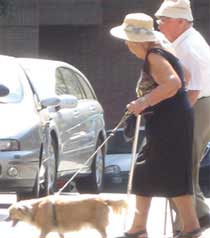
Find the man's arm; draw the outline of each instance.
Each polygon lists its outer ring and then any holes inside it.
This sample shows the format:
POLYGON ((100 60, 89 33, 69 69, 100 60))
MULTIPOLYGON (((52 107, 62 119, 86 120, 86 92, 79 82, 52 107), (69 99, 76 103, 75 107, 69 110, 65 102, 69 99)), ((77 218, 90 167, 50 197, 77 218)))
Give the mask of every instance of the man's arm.
POLYGON ((198 99, 198 98, 200 91, 201 90, 188 90, 187 92, 189 101, 190 101, 191 106, 195 106, 194 105, 198 99))
POLYGON ((184 77, 185 85, 186 87, 191 79, 191 74, 183 64, 182 66, 184 73, 184 77))
MULTIPOLYGON (((196 102, 198 98, 200 91, 201 90, 189 90, 187 91, 189 102, 190 100, 190 105, 193 106, 194 106, 194 105, 196 102)), ((183 66, 184 74, 185 85, 187 86, 191 78, 191 75, 189 71, 182 65, 183 66)))

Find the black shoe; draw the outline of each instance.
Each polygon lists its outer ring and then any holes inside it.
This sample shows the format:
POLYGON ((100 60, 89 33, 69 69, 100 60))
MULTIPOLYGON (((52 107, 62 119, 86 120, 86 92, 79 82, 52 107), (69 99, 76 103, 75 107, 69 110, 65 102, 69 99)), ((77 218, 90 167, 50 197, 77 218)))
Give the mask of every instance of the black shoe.
POLYGON ((196 238, 194 237, 199 238, 202 233, 200 228, 194 230, 193 231, 187 232, 181 232, 175 236, 173 237, 176 238, 196 238))
POLYGON ((175 230, 173 233, 173 237, 177 237, 181 232, 180 230, 175 230))
POLYGON ((146 230, 140 230, 140 231, 133 233, 129 233, 125 232, 125 234, 124 232, 125 238, 136 238, 141 235, 144 235, 144 237, 147 237, 147 233, 146 230))
POLYGON ((203 231, 204 230, 210 227, 210 214, 207 214, 207 215, 200 217, 199 220, 200 227, 203 231))

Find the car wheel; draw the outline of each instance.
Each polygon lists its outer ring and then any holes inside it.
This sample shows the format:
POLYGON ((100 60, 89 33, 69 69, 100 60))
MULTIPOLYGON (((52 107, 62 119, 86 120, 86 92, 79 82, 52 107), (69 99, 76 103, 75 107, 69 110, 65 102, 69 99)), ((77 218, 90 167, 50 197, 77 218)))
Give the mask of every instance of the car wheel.
POLYGON ((208 185, 203 185, 201 188, 201 189, 203 193, 206 198, 210 198, 210 189, 208 185))
MULTIPOLYGON (((76 187, 79 193, 98 193, 102 192, 103 188, 104 172, 104 155, 103 148, 100 148, 96 154, 91 167, 91 173, 89 176, 81 178, 78 179, 76 183, 76 187)), ((96 148, 102 144, 102 140, 100 139, 98 139, 97 147, 96 148)))
POLYGON ((46 160, 42 161, 40 169, 40 175, 39 177, 43 179, 41 180, 40 178, 40 190, 39 195, 42 196, 46 196, 54 193, 55 185, 57 175, 57 171, 56 152, 56 148, 55 143, 52 139, 50 146, 49 147, 49 160, 46 160))

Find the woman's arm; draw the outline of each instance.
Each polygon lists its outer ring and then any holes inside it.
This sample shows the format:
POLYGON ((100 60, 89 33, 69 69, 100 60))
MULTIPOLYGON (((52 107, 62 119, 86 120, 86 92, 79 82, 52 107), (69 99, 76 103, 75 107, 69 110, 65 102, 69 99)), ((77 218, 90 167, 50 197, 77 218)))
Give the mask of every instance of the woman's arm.
POLYGON ((156 54, 150 54, 148 58, 150 65, 150 70, 151 74, 158 85, 158 86, 149 93, 142 98, 140 98, 134 101, 127 105, 128 110, 134 114, 138 114, 148 107, 151 106, 155 105, 162 101, 175 95, 178 90, 181 86, 181 81, 177 74, 174 70, 172 66, 163 57, 156 54))
POLYGON ((152 76, 158 85, 155 89, 145 96, 148 101, 149 105, 153 106, 154 105, 162 101, 175 95, 178 90, 181 86, 181 81, 179 77, 173 68, 169 63, 168 61, 163 58, 163 57, 156 54, 150 54, 148 58, 150 65, 150 71, 152 76))

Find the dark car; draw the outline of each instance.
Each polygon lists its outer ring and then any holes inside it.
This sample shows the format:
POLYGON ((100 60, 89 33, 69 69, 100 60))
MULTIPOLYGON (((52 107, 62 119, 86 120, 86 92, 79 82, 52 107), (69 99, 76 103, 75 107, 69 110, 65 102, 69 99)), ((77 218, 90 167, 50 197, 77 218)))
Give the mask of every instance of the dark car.
MULTIPOLYGON (((116 132, 115 136, 110 139, 108 143, 108 147, 106 159, 105 171, 106 183, 109 187, 111 183, 115 191, 117 191, 122 188, 126 190, 128 178, 128 174, 130 169, 131 159, 132 143, 125 141, 123 134, 123 129, 121 128, 116 132)), ((202 191, 206 197, 210 197, 210 141, 206 149, 205 154, 202 160, 200 170, 200 180, 199 180, 202 191)), ((145 137, 144 128, 142 127, 139 134, 139 146, 138 151, 140 150, 145 142, 145 137)), ((110 132, 108 130, 108 135, 110 132)))
MULTIPOLYGON (((131 161, 132 142, 127 142, 124 137, 124 135, 123 128, 119 128, 116 132, 114 136, 109 139, 108 144, 106 159, 105 164, 105 180, 106 188, 110 187, 110 185, 117 191, 127 186, 128 177, 128 173, 130 169, 131 161)), ((144 127, 142 126, 139 131, 139 141, 137 149, 138 152, 141 149, 145 142, 145 134, 144 127)), ((107 136, 111 133, 111 129, 107 131, 107 136)))
POLYGON ((200 186, 202 191, 206 197, 210 197, 210 142, 209 142, 205 150, 205 152, 203 158, 201 162, 200 168, 199 181, 200 186))
POLYGON ((1 116, 0 131, 0 192, 17 192, 19 200, 29 195, 36 196, 52 193, 55 189, 56 179, 68 178, 83 166, 83 168, 77 176, 78 182, 77 186, 79 191, 87 190, 90 192, 101 192, 103 184, 104 161, 106 149, 103 146, 98 152, 89 162, 84 165, 85 162, 96 149, 106 138, 103 109, 97 99, 94 91, 86 77, 78 70, 67 63, 47 60, 19 59, 12 57, 4 56, 0 56, 0 71, 1 75, 0 84, 7 88, 0 88, 0 112, 1 116))

